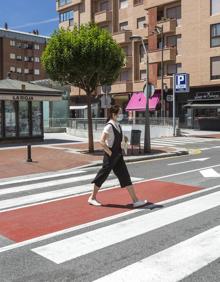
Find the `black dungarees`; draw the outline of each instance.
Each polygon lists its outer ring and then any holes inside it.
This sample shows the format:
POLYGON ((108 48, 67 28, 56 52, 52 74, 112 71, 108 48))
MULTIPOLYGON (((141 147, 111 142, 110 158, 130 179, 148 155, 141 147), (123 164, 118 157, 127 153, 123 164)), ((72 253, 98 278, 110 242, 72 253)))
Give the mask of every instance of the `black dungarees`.
POLYGON ((131 179, 126 165, 122 154, 121 144, 122 140, 122 130, 120 126, 120 133, 111 123, 107 123, 112 125, 114 136, 114 142, 112 148, 109 148, 112 152, 111 158, 105 151, 103 161, 103 165, 101 169, 99 171, 92 183, 95 183, 96 186, 101 187, 102 185, 108 177, 111 171, 112 170, 119 180, 121 188, 122 187, 123 188, 127 186, 132 185, 131 179))

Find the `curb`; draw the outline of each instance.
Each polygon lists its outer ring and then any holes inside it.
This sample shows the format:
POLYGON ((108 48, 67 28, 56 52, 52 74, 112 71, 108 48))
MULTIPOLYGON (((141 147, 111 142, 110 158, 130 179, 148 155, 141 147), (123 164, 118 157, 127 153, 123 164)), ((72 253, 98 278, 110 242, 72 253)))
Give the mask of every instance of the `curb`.
MULTIPOLYGON (((134 157, 130 159, 126 159, 125 157, 125 162, 127 163, 140 162, 146 160, 161 159, 170 157, 179 156, 188 155, 189 153, 189 151, 187 150, 183 150, 174 152, 167 153, 163 153, 150 156, 134 157)), ((99 162, 94 162, 94 163, 78 167, 76 168, 78 169, 89 168, 101 166, 103 162, 101 161, 97 161, 99 162)))

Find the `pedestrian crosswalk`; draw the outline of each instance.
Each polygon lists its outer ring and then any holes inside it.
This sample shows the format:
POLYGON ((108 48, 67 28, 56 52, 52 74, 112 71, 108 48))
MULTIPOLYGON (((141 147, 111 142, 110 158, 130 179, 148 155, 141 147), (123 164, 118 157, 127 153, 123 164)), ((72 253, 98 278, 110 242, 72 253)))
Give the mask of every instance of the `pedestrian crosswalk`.
MULTIPOLYGON (((94 178, 96 174, 92 173, 88 173, 85 171, 80 170, 76 170, 71 173, 65 173, 52 176, 54 177, 48 176, 28 178, 27 180, 19 181, 21 180, 15 181, 16 180, 4 182, 0 184, 0 194, 1 198, 0 203, 0 212, 10 208, 22 207, 33 204, 51 201, 68 197, 85 193, 92 191, 93 184, 90 183, 94 178), (68 178, 65 177, 68 175, 68 178)), ((103 185, 103 189, 118 186, 119 184, 118 180, 110 174, 109 180, 103 185)), ((132 181, 136 182, 141 180, 141 178, 132 177, 132 181)))
MULTIPOLYGON (((25 246, 24 251, 31 256, 31 261, 35 262, 33 267, 37 267, 37 261, 49 267, 53 266, 53 272, 60 272, 63 267, 68 271, 68 281, 88 281, 107 282, 111 281, 124 282, 177 282, 213 263, 220 258, 220 232, 220 222, 218 217, 211 223, 211 219, 215 214, 219 214, 220 202, 220 185, 203 191, 198 191, 180 199, 174 199, 168 203, 158 202, 155 209, 151 210, 147 207, 139 210, 130 210, 118 217, 113 215, 108 221, 96 222, 89 228, 83 225, 64 233, 60 232, 47 237, 31 240, 24 244, 19 241, 13 245, 0 248, 0 261, 3 252, 16 250, 25 246), (162 242, 157 246, 152 246, 152 240, 162 242), (181 234, 187 229, 186 238, 181 234)), ((0 232, 7 219, 14 216, 19 217, 22 213, 9 213, 19 210, 35 207, 48 212, 44 203, 57 203, 65 199, 78 199, 79 195, 86 195, 87 200, 87 195, 92 189, 91 181, 95 175, 93 170, 76 170, 72 172, 62 173, 40 177, 30 177, 24 181, 8 180, 0 184, 0 232), (4 218, 5 214, 10 217, 4 218)), ((73 204, 78 206, 80 213, 74 215, 79 218, 92 211, 96 214, 102 213, 105 207, 91 207, 87 211, 84 204, 82 211, 80 207, 82 199, 81 198, 73 204)), ((118 185, 118 180, 111 174, 109 179, 103 187, 105 191, 110 193, 112 188, 118 185)), ((136 182, 145 181, 140 177, 133 177, 131 181, 136 182)), ((109 204, 108 209, 123 209, 122 205, 113 207, 109 204)), ((51 212, 50 220, 59 221, 51 212)), ((56 281, 51 279, 44 276, 43 281, 56 281)), ((63 214, 64 218, 68 217, 68 209, 63 214)), ((31 216, 33 210, 27 210, 27 215, 31 216)), ((65 272, 63 278, 57 281, 66 281, 65 272)), ((28 232, 32 232, 30 224, 28 232)), ((150 188, 146 184, 146 191, 150 188)), ((44 219, 37 217, 39 221, 44 219)), ((23 229, 22 225, 17 229, 23 229)), ((115 191, 115 195, 120 192, 115 191)), ((62 207, 57 204, 57 208, 62 207)), ((63 207, 65 211, 66 203, 63 207)), ((56 206, 52 206, 55 211, 56 206)), ((40 274, 43 269, 39 269, 40 274)))
POLYGON ((174 147, 183 147, 189 144, 197 144, 207 142, 212 142, 217 140, 213 138, 191 137, 165 137, 163 138, 155 138, 151 140, 151 145, 155 147, 167 147, 165 146, 174 147))

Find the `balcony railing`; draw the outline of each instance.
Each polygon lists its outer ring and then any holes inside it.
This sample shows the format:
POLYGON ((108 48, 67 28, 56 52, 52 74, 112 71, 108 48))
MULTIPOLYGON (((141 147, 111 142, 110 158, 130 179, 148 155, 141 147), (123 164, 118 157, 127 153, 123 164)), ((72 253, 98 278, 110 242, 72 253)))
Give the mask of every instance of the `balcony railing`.
POLYGON ((174 33, 176 31, 177 21, 176 19, 165 19, 162 21, 158 22, 157 26, 158 25, 160 27, 164 26, 163 27, 163 33, 174 33))
POLYGON ((110 11, 105 10, 103 11, 97 12, 95 15, 95 22, 98 23, 103 23, 108 22, 112 20, 112 11, 108 10, 110 11))
MULTIPOLYGON (((177 50, 176 52, 176 47, 169 47, 171 48, 164 49, 164 62, 169 61, 174 61, 176 60, 177 50)), ((161 49, 157 49, 157 50, 149 52, 149 63, 157 63, 161 62, 162 58, 162 53, 161 49)))
POLYGON ((130 42, 130 36, 132 35, 132 31, 128 30, 125 30, 121 31, 117 33, 113 34, 113 39, 117 41, 116 42, 120 44, 123 43, 130 42))

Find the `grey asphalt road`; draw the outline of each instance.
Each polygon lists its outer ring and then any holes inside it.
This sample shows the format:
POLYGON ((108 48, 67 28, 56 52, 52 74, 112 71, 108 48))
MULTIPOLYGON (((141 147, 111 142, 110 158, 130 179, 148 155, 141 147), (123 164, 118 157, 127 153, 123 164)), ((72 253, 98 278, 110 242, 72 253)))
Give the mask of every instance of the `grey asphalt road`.
MULTIPOLYGON (((192 203, 198 198, 202 204, 205 198, 214 195, 218 195, 220 188, 220 140, 195 144, 188 144, 188 148, 192 150, 190 155, 128 164, 129 171, 133 177, 149 180, 150 179, 170 183, 199 187, 198 193, 188 195, 165 202, 154 208, 150 206, 133 213, 131 212, 123 216, 84 227, 47 238, 30 242, 17 243, 12 241, 0 232, 0 282, 23 282, 40 281, 44 282, 85 281, 93 281, 103 277, 107 279, 108 275, 113 273, 144 259, 151 258, 160 252, 165 252, 171 247, 193 238, 220 225, 220 205, 211 208, 205 207, 203 211, 191 216, 170 223, 130 238, 105 247, 101 247, 96 250, 58 264, 34 252, 33 249, 63 240, 86 234, 91 231, 103 230, 118 223, 126 224, 129 219, 137 220, 144 215, 154 216, 158 211, 162 212, 161 217, 165 216, 167 210, 172 207, 176 209, 177 205, 192 203)), ((170 281, 199 282, 220 282, 220 255, 204 266, 197 261, 199 269, 187 272, 187 275, 180 279, 174 278, 170 281)), ((56 185, 56 180, 66 179, 70 176, 58 176, 50 178, 55 182, 53 186, 40 189, 13 193, 1 196, 0 203, 0 210, 2 201, 32 195, 36 195, 41 192, 57 191, 63 189, 89 183, 89 181, 83 181, 62 185, 56 185)), ((147 268, 141 281, 139 278, 130 280, 135 282, 144 281, 149 282, 153 281, 170 282, 158 274, 158 279, 152 280, 148 276, 147 268)), ((0 187, 0 191, 7 188, 22 187, 25 183, 18 184, 5 184, 0 187)), ((97 168, 90 168, 79 175, 86 175, 96 173, 97 168)), ((33 184, 46 182, 46 180, 38 180, 29 182, 33 184)), ((190 257, 186 255, 184 269, 186 268, 190 257)), ((96 244, 96 237, 94 237, 90 244, 96 244)), ((172 258, 167 256, 167 265, 172 258)), ((216 253, 219 249, 219 245, 216 245, 216 253)))

